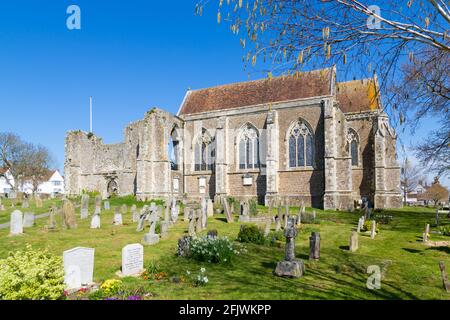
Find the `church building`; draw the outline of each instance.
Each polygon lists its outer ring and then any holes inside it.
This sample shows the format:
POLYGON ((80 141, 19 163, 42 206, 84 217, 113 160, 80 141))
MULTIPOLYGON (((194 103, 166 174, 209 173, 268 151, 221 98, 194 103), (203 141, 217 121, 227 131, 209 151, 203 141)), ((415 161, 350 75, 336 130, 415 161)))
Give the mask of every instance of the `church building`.
POLYGON ((93 134, 80 131, 69 131, 66 138, 65 183, 67 194, 78 195, 83 190, 98 190, 105 197, 113 195, 135 195, 140 199, 167 198, 173 196, 179 199, 193 200, 205 197, 216 200, 226 196, 242 200, 255 198, 259 203, 268 205, 270 201, 288 201, 293 205, 302 202, 316 208, 347 210, 353 208, 356 201, 366 198, 376 208, 402 207, 400 187, 400 169, 396 156, 396 133, 390 125, 388 116, 383 110, 376 78, 337 83, 335 67, 309 72, 188 91, 176 115, 157 108, 150 109, 142 119, 127 126, 124 133, 124 142, 117 144, 104 144, 101 138, 93 134))

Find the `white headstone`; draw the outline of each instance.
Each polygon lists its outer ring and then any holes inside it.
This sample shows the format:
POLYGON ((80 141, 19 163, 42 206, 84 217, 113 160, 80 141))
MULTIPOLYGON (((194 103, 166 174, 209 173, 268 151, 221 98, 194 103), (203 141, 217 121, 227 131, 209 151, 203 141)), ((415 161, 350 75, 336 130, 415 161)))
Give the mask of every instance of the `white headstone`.
POLYGON ((91 222, 90 228, 93 229, 100 229, 101 225, 101 219, 99 214, 96 214, 92 217, 91 222))
POLYGON ((76 279, 75 275, 78 273, 77 268, 79 268, 80 279, 81 285, 87 285, 93 283, 94 257, 95 249, 90 248, 77 247, 63 252, 63 261, 65 273, 65 283, 69 289, 75 289, 78 287, 72 287, 68 285, 79 284, 73 279, 76 279))
POLYGON ((15 235, 22 234, 23 232, 23 215, 21 211, 17 210, 16 210, 11 213, 10 228, 10 233, 11 235, 15 235))
POLYGON ((121 225, 123 224, 122 215, 121 213, 115 213, 114 215, 113 224, 116 225, 121 225))
POLYGON ((122 250, 122 275, 127 276, 140 274, 144 269, 144 247, 140 244, 132 244, 125 246, 122 250))
POLYGON ((110 210, 110 203, 107 199, 104 203, 104 209, 106 210, 110 210))

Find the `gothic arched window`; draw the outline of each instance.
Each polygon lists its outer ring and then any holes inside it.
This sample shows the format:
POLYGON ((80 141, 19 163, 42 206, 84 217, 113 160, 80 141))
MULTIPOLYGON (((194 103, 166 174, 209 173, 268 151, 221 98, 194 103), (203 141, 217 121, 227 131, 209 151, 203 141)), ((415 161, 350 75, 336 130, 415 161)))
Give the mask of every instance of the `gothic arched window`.
POLYGON ((308 167, 313 165, 314 147, 314 141, 313 134, 310 128, 304 121, 300 120, 293 125, 289 133, 289 167, 293 168, 300 167, 308 167))
POLYGON ((239 147, 238 151, 239 157, 239 169, 254 169, 259 167, 259 138, 257 129, 248 123, 247 125, 243 127, 239 135, 239 147))
POLYGON ((348 132, 347 136, 347 140, 349 145, 349 155, 351 156, 351 160, 352 166, 358 166, 359 164, 359 153, 358 138, 357 134, 353 129, 349 129, 348 132))
POLYGON ((215 158, 215 145, 214 141, 208 133, 206 129, 203 128, 200 136, 196 139, 194 152, 195 158, 195 171, 213 170, 214 166, 215 158))

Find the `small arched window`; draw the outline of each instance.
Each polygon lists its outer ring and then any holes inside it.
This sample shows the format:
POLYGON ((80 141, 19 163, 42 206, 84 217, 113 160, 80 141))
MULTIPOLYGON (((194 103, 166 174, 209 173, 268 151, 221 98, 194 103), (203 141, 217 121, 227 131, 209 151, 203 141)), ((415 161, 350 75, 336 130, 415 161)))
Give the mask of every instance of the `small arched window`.
POLYGON ((358 137, 357 133, 352 129, 348 129, 347 139, 349 147, 349 155, 351 156, 351 160, 352 166, 358 166, 359 164, 359 154, 358 137))
POLYGON ((176 171, 180 169, 180 146, 177 129, 175 126, 171 133, 170 138, 168 149, 169 153, 169 158, 171 166, 171 170, 172 170, 176 171))
POLYGON ((238 151, 239 157, 239 169, 253 169, 258 168, 260 163, 259 158, 259 137, 257 129, 251 125, 248 124, 244 126, 239 135, 239 147, 238 151))
POLYGON ((203 128, 200 136, 196 139, 195 144, 194 150, 195 162, 195 171, 199 171, 212 170, 214 169, 215 157, 215 145, 214 141, 208 133, 206 129, 203 128))
POLYGON ((308 167, 313 165, 314 153, 314 140, 312 132, 310 128, 304 121, 300 120, 293 125, 289 132, 289 167, 293 168, 302 167, 308 167))

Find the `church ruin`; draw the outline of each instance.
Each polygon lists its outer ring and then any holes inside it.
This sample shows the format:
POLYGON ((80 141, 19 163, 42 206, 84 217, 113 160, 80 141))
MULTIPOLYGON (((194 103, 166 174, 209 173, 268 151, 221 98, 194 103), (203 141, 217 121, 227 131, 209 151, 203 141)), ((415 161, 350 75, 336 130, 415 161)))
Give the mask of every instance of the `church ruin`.
POLYGON ((91 133, 72 131, 67 133, 65 168, 67 194, 78 195, 83 190, 98 190, 105 197, 112 195, 136 195, 140 200, 172 197, 194 199, 205 197, 213 199, 228 196, 238 199, 256 199, 263 204, 273 200, 288 200, 293 204, 301 202, 319 208, 344 210, 353 208, 354 201, 365 197, 377 208, 401 207, 402 203, 400 188, 400 168, 396 159, 396 136, 382 107, 376 78, 337 83, 335 67, 287 76, 232 84, 197 90, 188 90, 176 116, 156 107, 146 113, 144 119, 132 123, 125 129, 124 142, 117 144, 104 144, 102 139, 91 133))

